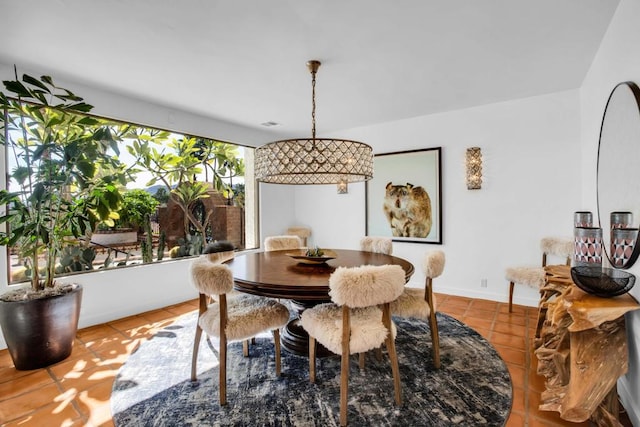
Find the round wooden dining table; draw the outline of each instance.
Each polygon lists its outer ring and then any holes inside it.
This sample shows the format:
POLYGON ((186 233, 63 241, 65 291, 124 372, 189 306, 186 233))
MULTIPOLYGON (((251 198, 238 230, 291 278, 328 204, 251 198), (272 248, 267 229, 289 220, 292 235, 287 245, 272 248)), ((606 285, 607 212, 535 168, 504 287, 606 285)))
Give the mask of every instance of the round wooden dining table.
POLYGON ((404 269, 407 283, 414 272, 414 266, 406 260, 391 255, 357 250, 333 249, 334 258, 320 264, 304 264, 292 256, 304 254, 305 250, 287 250, 264 252, 255 252, 239 255, 226 263, 232 269, 234 278, 234 288, 238 291, 250 294, 290 300, 297 316, 288 323, 281 335, 282 347, 295 354, 308 356, 308 335, 298 324, 297 319, 303 310, 317 304, 330 301, 329 292, 329 277, 337 267, 355 267, 365 265, 399 265, 404 269))

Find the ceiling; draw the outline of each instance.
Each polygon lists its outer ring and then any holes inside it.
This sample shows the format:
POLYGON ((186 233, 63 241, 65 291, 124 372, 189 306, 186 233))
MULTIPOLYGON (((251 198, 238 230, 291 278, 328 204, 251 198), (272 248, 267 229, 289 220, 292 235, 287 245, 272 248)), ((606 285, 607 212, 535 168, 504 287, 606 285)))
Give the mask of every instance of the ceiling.
POLYGON ((0 62, 39 74, 49 74, 56 80, 70 80, 273 133, 277 136, 305 136, 311 133, 311 80, 305 64, 310 58, 323 61, 317 76, 317 129, 319 135, 356 127, 578 88, 582 83, 617 6, 619 0, 401 0, 270 0, 0 0, 0 62), (270 120, 281 124, 267 129, 260 125, 270 120))

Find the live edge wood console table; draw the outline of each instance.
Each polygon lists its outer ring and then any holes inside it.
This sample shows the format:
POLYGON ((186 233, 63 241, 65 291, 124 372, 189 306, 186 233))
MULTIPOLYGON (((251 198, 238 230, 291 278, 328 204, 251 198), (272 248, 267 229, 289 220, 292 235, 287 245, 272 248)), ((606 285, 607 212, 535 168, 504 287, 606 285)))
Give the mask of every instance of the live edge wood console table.
POLYGON ((537 373, 545 377, 546 390, 542 392, 540 410, 559 412, 561 419, 573 422, 582 422, 589 419, 599 426, 621 426, 618 420, 617 379, 628 370, 628 354, 624 313, 640 308, 638 302, 628 294, 610 298, 602 298, 583 292, 571 281, 569 266, 547 266, 547 283, 542 287, 535 344, 538 363, 537 373))

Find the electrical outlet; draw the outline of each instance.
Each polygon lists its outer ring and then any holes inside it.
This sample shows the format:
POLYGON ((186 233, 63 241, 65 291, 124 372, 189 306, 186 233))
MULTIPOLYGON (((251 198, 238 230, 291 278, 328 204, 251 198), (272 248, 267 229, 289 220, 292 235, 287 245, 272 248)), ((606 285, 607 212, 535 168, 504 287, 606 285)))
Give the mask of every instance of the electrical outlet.
POLYGON ((488 279, 485 278, 481 279, 481 286, 482 288, 486 288, 487 286, 487 280, 488 279))

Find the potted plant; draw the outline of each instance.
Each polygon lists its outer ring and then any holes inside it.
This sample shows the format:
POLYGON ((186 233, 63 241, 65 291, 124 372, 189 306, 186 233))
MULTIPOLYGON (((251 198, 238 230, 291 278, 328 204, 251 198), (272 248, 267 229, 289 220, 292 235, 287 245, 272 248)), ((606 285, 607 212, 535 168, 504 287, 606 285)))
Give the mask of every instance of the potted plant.
POLYGON ((85 115, 93 108, 70 91, 56 86, 49 76, 38 79, 25 74, 20 81, 17 76, 15 80, 3 82, 5 91, 0 93, 0 110, 3 115, 0 143, 5 146, 9 163, 8 190, 0 190, 0 205, 6 209, 0 217, 4 229, 0 233, 0 244, 10 247, 27 261, 27 274, 31 286, 21 286, 0 296, 0 324, 16 369, 23 370, 40 368, 62 360, 70 354, 77 327, 83 287, 74 283, 57 283, 55 279, 56 263, 65 244, 73 244, 117 208, 121 198, 118 188, 125 184, 124 168, 117 159, 117 142, 106 122, 85 115))

